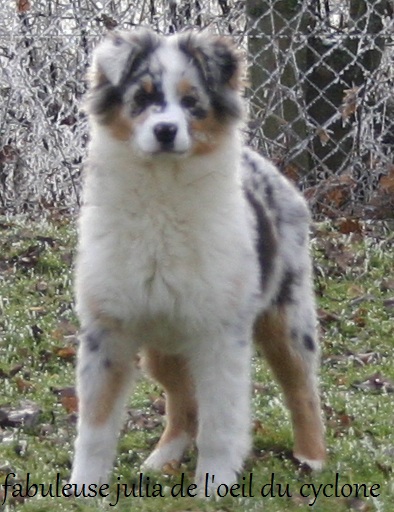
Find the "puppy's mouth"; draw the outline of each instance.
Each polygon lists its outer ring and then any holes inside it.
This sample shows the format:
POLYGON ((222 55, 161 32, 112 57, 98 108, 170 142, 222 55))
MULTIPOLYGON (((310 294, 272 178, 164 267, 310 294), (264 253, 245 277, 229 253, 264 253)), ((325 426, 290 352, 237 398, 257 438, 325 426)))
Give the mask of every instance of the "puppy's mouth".
POLYGON ((174 145, 170 145, 172 146, 163 146, 153 151, 151 154, 155 156, 167 155, 172 156, 170 155, 179 156, 184 155, 188 152, 185 150, 180 150, 175 148, 174 145))

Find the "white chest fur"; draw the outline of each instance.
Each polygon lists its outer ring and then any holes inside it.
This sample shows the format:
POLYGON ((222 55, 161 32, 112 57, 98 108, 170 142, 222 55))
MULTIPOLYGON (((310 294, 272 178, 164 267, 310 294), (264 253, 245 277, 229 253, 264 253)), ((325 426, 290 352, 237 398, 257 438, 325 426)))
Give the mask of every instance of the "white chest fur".
POLYGON ((90 320, 92 315, 102 314, 143 326, 147 338, 158 335, 153 330, 163 331, 165 325, 193 331, 231 317, 244 308, 257 288, 258 272, 253 243, 253 229, 239 184, 232 151, 224 152, 216 158, 202 161, 179 160, 178 165, 170 165, 165 160, 156 165, 143 166, 139 161, 131 162, 126 151, 109 154, 109 147, 92 161, 86 181, 85 202, 80 220, 80 239, 78 260, 77 299, 79 313, 82 319, 90 320))

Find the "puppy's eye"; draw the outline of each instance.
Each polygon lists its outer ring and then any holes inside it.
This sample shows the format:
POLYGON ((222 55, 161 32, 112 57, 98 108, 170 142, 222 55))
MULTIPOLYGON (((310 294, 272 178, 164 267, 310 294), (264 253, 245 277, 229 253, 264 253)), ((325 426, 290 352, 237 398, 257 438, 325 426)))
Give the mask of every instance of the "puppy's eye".
POLYGON ((193 109, 197 104, 198 102, 196 97, 190 95, 186 95, 188 96, 184 96, 181 100, 181 103, 182 107, 189 109, 193 109))
POLYGON ((141 111, 145 109, 154 104, 162 104, 164 100, 163 93, 157 90, 149 91, 149 93, 146 89, 142 88, 135 93, 134 98, 134 102, 137 108, 141 111))

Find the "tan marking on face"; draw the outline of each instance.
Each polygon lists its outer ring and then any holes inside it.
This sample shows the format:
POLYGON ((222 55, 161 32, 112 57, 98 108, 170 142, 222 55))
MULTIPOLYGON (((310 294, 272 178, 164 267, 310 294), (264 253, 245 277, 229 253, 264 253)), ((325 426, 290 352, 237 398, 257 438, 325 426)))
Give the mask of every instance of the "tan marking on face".
POLYGON ((141 85, 142 89, 148 94, 152 94, 154 90, 154 85, 151 79, 147 78, 142 80, 141 85))
POLYGON ((143 112, 133 119, 134 124, 139 125, 141 125, 146 121, 150 114, 149 109, 147 109, 143 111, 143 112))
POLYGON ((178 84, 177 87, 177 91, 180 97, 191 94, 194 92, 194 88, 190 82, 186 79, 181 79, 178 84))
POLYGON ((193 137, 193 143, 192 154, 199 155, 208 154, 216 150, 227 132, 227 125, 219 122, 215 117, 211 110, 205 119, 193 119, 190 124, 192 139, 193 137))
POLYGON ((229 87, 234 90, 238 91, 242 90, 244 86, 244 82, 242 78, 241 72, 242 71, 238 69, 228 82, 229 87))
POLYGON ((91 85, 91 86, 95 87, 109 83, 109 81, 107 77, 102 70, 98 67, 95 68, 88 71, 87 76, 88 79, 91 85))
POLYGON ((133 124, 131 119, 127 116, 125 112, 124 107, 117 107, 113 112, 105 124, 106 124, 112 136, 116 139, 122 141, 129 141, 133 134, 133 124))

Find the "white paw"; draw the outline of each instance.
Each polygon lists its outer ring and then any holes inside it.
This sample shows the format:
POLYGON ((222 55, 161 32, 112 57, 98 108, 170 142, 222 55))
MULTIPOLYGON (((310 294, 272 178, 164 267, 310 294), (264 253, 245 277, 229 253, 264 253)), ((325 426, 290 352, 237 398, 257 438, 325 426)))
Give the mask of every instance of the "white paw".
POLYGON ((216 499, 221 497, 221 493, 218 493, 218 489, 222 484, 224 489, 230 487, 237 482, 237 472, 231 468, 229 464, 213 463, 206 464, 202 461, 200 461, 197 468, 196 475, 196 481, 199 491, 200 496, 216 499))
POLYGON ((314 471, 320 471, 323 469, 325 460, 315 459, 310 459, 300 455, 294 453, 294 458, 302 464, 304 464, 314 471))
POLYGON ((161 470, 164 465, 175 461, 180 462, 185 451, 190 444, 191 440, 189 435, 184 432, 180 436, 169 442, 155 449, 142 465, 142 469, 161 470))
POLYGON ((89 485, 96 485, 97 487, 108 482, 111 469, 107 460, 100 457, 94 457, 92 456, 83 461, 79 457, 79 460, 74 462, 73 470, 70 478, 69 483, 73 485, 72 490, 68 493, 71 495, 87 494, 89 490, 89 485))
POLYGON ((230 471, 216 471, 213 473, 200 473, 196 475, 196 480, 199 496, 216 500, 227 495, 229 490, 237 481, 237 473, 230 471))

